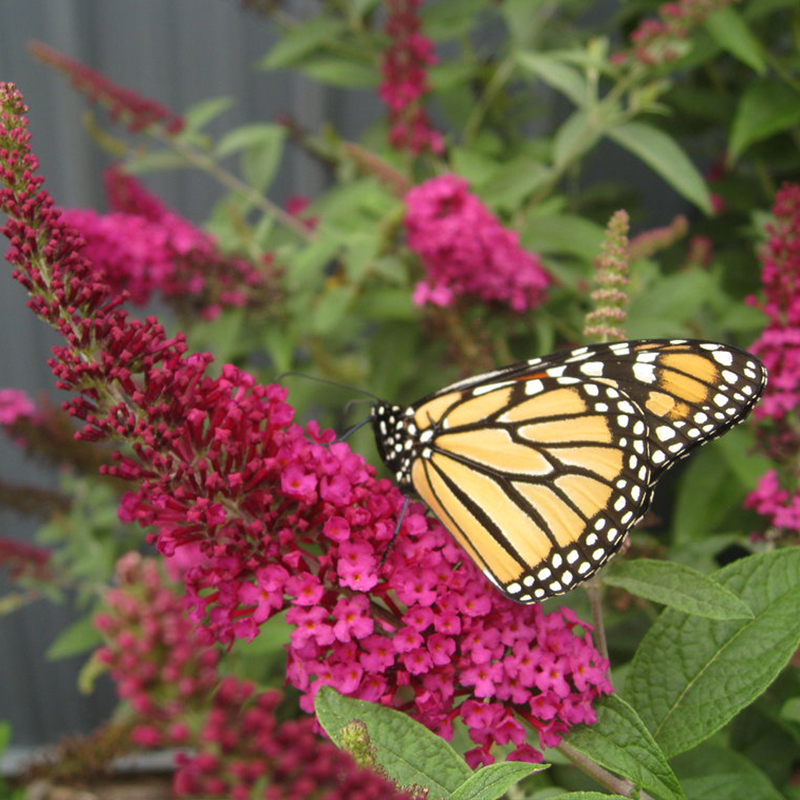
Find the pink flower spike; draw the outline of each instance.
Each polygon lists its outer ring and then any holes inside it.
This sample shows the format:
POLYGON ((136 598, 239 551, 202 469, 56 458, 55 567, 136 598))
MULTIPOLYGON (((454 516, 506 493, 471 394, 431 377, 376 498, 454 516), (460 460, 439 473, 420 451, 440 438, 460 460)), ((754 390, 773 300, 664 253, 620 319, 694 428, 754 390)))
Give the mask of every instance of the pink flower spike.
POLYGON ((456 296, 471 296, 487 303, 500 303, 519 313, 531 310, 540 304, 551 279, 538 257, 519 248, 517 233, 505 228, 474 195, 470 194, 466 180, 452 174, 445 174, 422 183, 407 193, 405 224, 408 245, 418 256, 428 277, 414 290, 414 302, 419 305, 429 302, 441 306, 450 305, 456 296))

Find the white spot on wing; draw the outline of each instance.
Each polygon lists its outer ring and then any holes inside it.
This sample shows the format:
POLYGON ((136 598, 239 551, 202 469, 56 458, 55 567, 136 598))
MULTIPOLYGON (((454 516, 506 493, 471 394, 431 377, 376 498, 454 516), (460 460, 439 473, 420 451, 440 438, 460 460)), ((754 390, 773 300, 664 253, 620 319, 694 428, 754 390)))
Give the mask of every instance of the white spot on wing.
POLYGON ((603 363, 598 361, 589 361, 581 365, 580 370, 583 374, 593 377, 602 376, 604 367, 603 363))
POLYGON ((632 370, 635 378, 641 382, 649 384, 654 383, 656 379, 654 366, 652 364, 638 363, 638 362, 633 365, 632 370))

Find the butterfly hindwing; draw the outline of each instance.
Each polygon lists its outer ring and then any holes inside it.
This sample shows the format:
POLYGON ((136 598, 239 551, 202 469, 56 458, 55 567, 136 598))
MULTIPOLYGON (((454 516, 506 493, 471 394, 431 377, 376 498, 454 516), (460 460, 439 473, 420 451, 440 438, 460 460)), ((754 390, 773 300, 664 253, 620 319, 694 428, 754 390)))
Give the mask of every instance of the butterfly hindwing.
POLYGON ((566 591, 592 575, 623 543, 626 532, 645 514, 656 479, 675 461, 743 419, 760 396, 767 377, 760 363, 747 352, 714 343, 679 340, 642 340, 584 347, 513 365, 452 384, 407 408, 379 403, 373 408, 373 423, 381 455, 402 486, 414 489, 486 574, 509 598, 532 603, 566 591))

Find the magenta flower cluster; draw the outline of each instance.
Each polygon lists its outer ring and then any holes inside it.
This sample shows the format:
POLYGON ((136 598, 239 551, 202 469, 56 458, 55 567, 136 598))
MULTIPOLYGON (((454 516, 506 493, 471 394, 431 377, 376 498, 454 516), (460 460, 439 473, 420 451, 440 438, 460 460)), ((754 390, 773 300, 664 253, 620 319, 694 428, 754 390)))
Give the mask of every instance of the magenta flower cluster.
POLYGON ((0 207, 8 216, 9 259, 15 266, 14 276, 29 290, 31 308, 66 338, 51 363, 61 388, 80 393, 66 407, 85 423, 80 435, 83 440, 116 439, 130 444, 106 472, 137 484, 119 509, 122 517, 148 527, 150 539, 166 557, 183 557, 184 580, 205 641, 228 644, 236 637, 253 638, 262 622, 284 608, 294 631, 289 649, 288 680, 303 692, 306 709, 319 685, 330 684, 345 694, 402 708, 447 737, 460 716, 477 746, 472 761, 491 761, 491 745, 513 743, 516 757, 535 760, 573 724, 593 721, 592 700, 611 691, 604 662, 588 639, 585 626, 565 609, 545 615, 538 606, 518 606, 505 599, 487 582, 439 524, 414 505, 404 519, 398 543, 382 564, 404 497, 387 480, 375 480, 373 467, 313 422, 304 428, 296 424, 283 387, 258 385, 252 376, 228 364, 217 378, 208 375, 209 354, 188 355, 182 334, 169 339, 155 319, 132 320, 86 259, 75 232, 53 206, 37 175, 21 97, 13 86, 0 83, 0 207), (538 741, 527 743, 525 721, 538 733, 538 741))
POLYGON ((787 184, 777 193, 773 210, 774 220, 767 228, 769 238, 761 252, 762 269, 763 303, 750 298, 750 302, 763 310, 768 319, 765 329, 750 349, 761 358, 769 373, 770 379, 762 400, 753 415, 762 422, 763 434, 759 441, 776 463, 776 469, 768 471, 761 479, 756 490, 747 497, 746 505, 768 518, 775 534, 783 531, 795 536, 800 530, 800 493, 797 488, 800 477, 797 461, 800 450, 800 436, 797 425, 797 409, 800 402, 800 185, 787 184))
POLYGON ((426 181, 409 191, 405 197, 405 225, 408 247, 418 255, 427 277, 416 286, 413 300, 419 305, 430 303, 440 306, 450 306, 458 296, 468 295, 488 303, 502 303, 518 313, 533 309, 543 301, 545 290, 551 281, 539 258, 520 247, 518 233, 504 227, 479 199, 469 192, 467 180, 452 174, 447 174, 426 181))
POLYGON ((63 211, 65 220, 79 232, 85 242, 84 254, 95 270, 96 279, 107 284, 115 292, 127 291, 134 303, 144 306, 157 291, 166 299, 196 306, 207 320, 213 318, 226 306, 243 306, 264 277, 246 260, 221 254, 214 239, 177 214, 170 211, 135 180, 114 167, 106 173, 106 182, 112 213, 100 214, 90 209, 71 209, 63 211))
POLYGON ((67 75, 75 89, 86 95, 89 100, 106 108, 111 118, 119 121, 134 133, 148 128, 153 125, 160 125, 166 133, 173 135, 178 133, 183 129, 184 123, 182 118, 163 105, 116 84, 104 75, 42 43, 33 41, 28 45, 31 52, 44 63, 57 69, 67 75))
POLYGON ((408 796, 373 771, 358 767, 348 755, 314 734, 312 719, 278 723, 274 712, 281 699, 278 691, 256 692, 252 684, 231 676, 223 677, 218 671, 219 651, 203 643, 196 624, 188 619, 184 601, 164 580, 155 562, 130 552, 117 563, 117 588, 105 592, 106 610, 95 617, 95 624, 107 641, 95 657, 109 669, 120 697, 128 702, 135 715, 130 740, 139 747, 180 747, 172 786, 177 797, 217 796, 243 800, 256 796, 287 800, 410 800, 408 796), (270 786, 267 794, 256 794, 262 784, 270 786))
POLYGON ((388 17, 385 28, 391 42, 384 54, 381 69, 383 80, 379 87, 379 95, 389 109, 389 142, 395 148, 417 154, 427 151, 438 154, 444 151, 444 139, 432 126, 420 99, 429 91, 427 80, 427 67, 436 63, 436 59, 433 42, 421 33, 418 11, 423 0, 387 0, 388 17))
POLYGON ((0 389, 0 426, 9 429, 22 417, 34 421, 39 419, 41 415, 34 402, 26 392, 16 389, 0 389))
POLYGON ((54 576, 50 563, 52 552, 44 548, 19 540, 0 536, 0 569, 7 569, 12 580, 19 581, 24 581, 28 579, 38 582, 51 582, 54 576))

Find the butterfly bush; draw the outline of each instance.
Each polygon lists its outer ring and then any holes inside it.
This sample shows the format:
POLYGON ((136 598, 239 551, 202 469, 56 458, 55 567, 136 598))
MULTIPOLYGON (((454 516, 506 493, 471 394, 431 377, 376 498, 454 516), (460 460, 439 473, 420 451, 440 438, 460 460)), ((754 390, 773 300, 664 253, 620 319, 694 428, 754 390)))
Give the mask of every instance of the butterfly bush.
POLYGON ((777 535, 782 531, 796 535, 800 530, 800 493, 787 491, 783 486, 797 486, 798 477, 797 458, 800 448, 796 424, 796 410, 800 401, 800 185, 787 184, 777 193, 773 210, 774 220, 767 228, 768 240, 760 252, 764 298, 762 303, 750 297, 750 303, 760 308, 768 318, 764 331, 750 349, 761 358, 769 373, 770 379, 761 402, 754 412, 754 416, 761 421, 764 434, 761 441, 767 452, 777 463, 777 469, 769 470, 760 480, 757 489, 748 496, 745 504, 767 518, 777 535))
POLYGON ((467 180, 452 174, 447 174, 426 181, 412 189, 405 196, 405 231, 409 248, 417 254, 427 277, 415 287, 414 300, 419 306, 428 303, 440 306, 450 306, 458 296, 471 296, 486 302, 503 303, 516 312, 527 311, 539 305, 551 280, 537 256, 520 248, 518 233, 504 227, 475 196, 469 193, 467 180))
POLYGON ((455 718, 462 719, 477 747, 469 756, 474 763, 491 761, 493 744, 516 744, 514 758, 541 760, 540 749, 526 742, 525 721, 537 732, 539 748, 556 745, 570 725, 594 720, 592 700, 611 691, 605 662, 593 647, 584 624, 565 608, 546 615, 539 607, 514 605, 492 588, 439 524, 414 504, 405 516, 397 545, 386 555, 405 499, 389 481, 376 479, 374 469, 314 422, 296 425, 284 387, 259 385, 250 374, 227 364, 216 378, 208 374, 211 355, 188 353, 183 335, 168 337, 155 318, 133 320, 121 306, 125 299, 100 280, 82 250, 80 239, 43 190, 20 95, 13 85, 0 84, 0 208, 10 217, 2 230, 12 243, 7 256, 31 297, 29 307, 62 334, 67 344, 55 348, 51 366, 61 388, 78 393, 65 407, 84 424, 78 436, 87 441, 114 439, 128 443, 126 454, 118 453, 105 473, 136 484, 120 506, 120 517, 148 527, 148 538, 166 558, 181 558, 185 585, 202 641, 229 644, 236 638, 253 639, 262 623, 283 609, 293 630, 288 652, 288 681, 303 693, 302 706, 308 710, 320 685, 331 685, 343 693, 403 709, 448 738, 455 718))
POLYGON ((126 291, 134 304, 145 305, 157 291, 167 300, 183 305, 192 304, 208 319, 214 318, 226 306, 242 306, 256 300, 265 278, 253 265, 244 259, 221 254, 214 239, 177 214, 169 210, 134 179, 114 167, 106 172, 106 185, 112 212, 102 215, 91 209, 69 209, 64 212, 65 220, 78 231, 85 241, 85 254, 95 270, 97 279, 107 284, 116 292, 126 291))
POLYGON ((383 80, 379 87, 379 94, 389 110, 389 144, 399 150, 406 150, 416 155, 426 151, 439 154, 444 150, 443 136, 434 129, 420 100, 429 91, 426 68, 436 63, 436 59, 433 42, 421 33, 418 12, 423 0, 387 0, 388 16, 385 27, 391 43, 383 55, 381 69, 383 80))
POLYGON ((180 132, 184 126, 183 119, 165 106, 151 99, 116 84, 104 75, 62 54, 43 43, 34 41, 29 44, 29 49, 40 61, 63 72, 70 80, 74 88, 85 95, 90 102, 96 103, 107 109, 111 118, 124 124, 130 132, 137 133, 157 124, 167 135, 174 135, 180 132))
POLYGON ((183 598, 165 581, 155 562, 130 552, 117 563, 117 587, 104 593, 106 610, 96 616, 95 625, 107 641, 95 657, 108 668, 121 698, 128 702, 134 714, 130 736, 134 743, 143 748, 164 747, 179 748, 173 782, 175 796, 224 796, 238 800, 251 797, 261 783, 270 786, 268 797, 283 800, 406 800, 410 797, 372 770, 361 768, 345 753, 316 736, 312 719, 278 723, 274 712, 282 698, 276 690, 259 691, 249 682, 219 673, 219 650, 205 643, 196 624, 188 618, 183 598))

